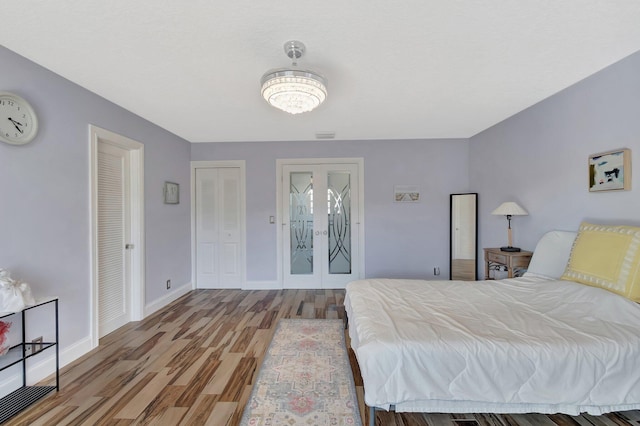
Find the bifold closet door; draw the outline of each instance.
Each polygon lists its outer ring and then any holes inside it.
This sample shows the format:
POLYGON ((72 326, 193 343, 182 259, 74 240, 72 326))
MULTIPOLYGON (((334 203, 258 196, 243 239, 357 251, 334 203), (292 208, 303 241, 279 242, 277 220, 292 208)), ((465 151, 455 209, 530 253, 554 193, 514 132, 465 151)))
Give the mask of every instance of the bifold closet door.
POLYGON ((235 167, 196 168, 195 175, 196 237, 196 288, 238 288, 242 286, 241 269, 243 250, 241 246, 240 181, 240 169, 235 167))

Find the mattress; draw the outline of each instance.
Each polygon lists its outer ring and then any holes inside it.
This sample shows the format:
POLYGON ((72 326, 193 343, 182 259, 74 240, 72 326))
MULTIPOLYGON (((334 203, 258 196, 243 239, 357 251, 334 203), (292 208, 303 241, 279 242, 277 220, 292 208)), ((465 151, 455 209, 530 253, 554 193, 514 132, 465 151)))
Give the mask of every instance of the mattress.
POLYGON ((379 408, 421 412, 565 413, 575 415, 582 412, 598 415, 606 412, 640 409, 640 306, 614 293, 572 282, 526 276, 514 279, 475 282, 374 279, 355 281, 348 284, 345 301, 352 347, 356 355, 364 383, 366 405, 379 408))

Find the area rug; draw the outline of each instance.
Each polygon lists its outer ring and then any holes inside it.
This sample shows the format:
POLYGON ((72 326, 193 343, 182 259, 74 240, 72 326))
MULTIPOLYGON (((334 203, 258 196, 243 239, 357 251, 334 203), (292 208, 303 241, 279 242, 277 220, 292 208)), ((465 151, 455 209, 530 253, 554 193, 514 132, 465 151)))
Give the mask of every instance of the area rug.
POLYGON ((264 359, 240 424, 244 426, 283 425, 327 426, 362 425, 358 407, 354 383, 345 343, 343 320, 305 319, 281 319, 277 324, 275 333, 264 359))

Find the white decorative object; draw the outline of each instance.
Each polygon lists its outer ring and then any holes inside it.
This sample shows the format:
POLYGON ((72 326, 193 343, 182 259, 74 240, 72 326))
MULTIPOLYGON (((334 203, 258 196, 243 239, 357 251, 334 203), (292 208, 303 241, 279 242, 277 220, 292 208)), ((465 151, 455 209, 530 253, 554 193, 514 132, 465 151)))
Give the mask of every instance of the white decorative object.
POLYGON ((8 270, 0 268, 0 312, 13 312, 21 310, 26 306, 35 304, 35 300, 33 297, 29 284, 21 281, 12 279, 8 270))

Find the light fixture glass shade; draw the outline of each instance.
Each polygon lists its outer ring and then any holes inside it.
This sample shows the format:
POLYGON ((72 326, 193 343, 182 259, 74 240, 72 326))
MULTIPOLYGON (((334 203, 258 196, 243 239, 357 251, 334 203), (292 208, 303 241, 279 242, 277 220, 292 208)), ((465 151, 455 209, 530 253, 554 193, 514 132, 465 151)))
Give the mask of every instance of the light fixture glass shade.
POLYGON ((262 86, 261 93, 265 100, 271 105, 290 114, 296 114, 311 111, 320 105, 327 97, 326 79, 320 75, 312 71, 307 70, 285 69, 269 70, 261 79, 262 86))
POLYGON ((514 202, 504 202, 490 214, 495 215, 514 216, 523 215, 528 215, 527 211, 516 203, 514 202))

